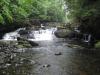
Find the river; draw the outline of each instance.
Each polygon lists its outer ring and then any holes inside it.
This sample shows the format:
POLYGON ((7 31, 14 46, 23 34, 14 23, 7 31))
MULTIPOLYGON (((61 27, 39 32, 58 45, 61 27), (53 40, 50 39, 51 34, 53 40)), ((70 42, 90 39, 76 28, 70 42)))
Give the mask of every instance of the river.
MULTIPOLYGON (((8 63, 8 67, 4 67, 3 69, 0 69, 0 75, 100 75, 100 53, 99 51, 86 49, 74 48, 69 47, 67 41, 63 39, 59 38, 56 38, 52 32, 52 29, 43 30, 41 34, 40 34, 37 32, 35 32, 35 39, 29 39, 35 41, 40 44, 39 45, 38 47, 28 48, 23 49, 24 51, 17 54, 16 61, 17 62, 12 61, 10 65, 8 63)), ((8 34, 4 35, 7 36, 4 40, 9 40, 8 38, 8 34)), ((10 34, 11 36, 11 33, 10 34)), ((11 41, 11 38, 10 39, 11 41)))

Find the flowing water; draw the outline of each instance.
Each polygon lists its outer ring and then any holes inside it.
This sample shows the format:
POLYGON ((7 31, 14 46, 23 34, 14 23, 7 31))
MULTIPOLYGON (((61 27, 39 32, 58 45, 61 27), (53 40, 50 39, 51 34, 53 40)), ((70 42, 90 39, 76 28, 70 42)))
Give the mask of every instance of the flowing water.
MULTIPOLYGON (((36 31, 34 30, 30 30, 32 31, 28 34, 22 34, 25 36, 31 36, 28 38, 29 40, 38 41, 51 40, 53 40, 53 36, 52 38, 53 35, 51 34, 55 33, 53 32, 57 30, 57 28, 49 28, 51 29, 47 29, 45 30, 41 29, 36 31)), ((21 28, 13 32, 7 33, 4 35, 3 40, 16 40, 18 39, 16 38, 21 36, 19 33, 20 30, 25 30, 25 28, 21 28)))
MULTIPOLYGON (((0 70, 0 75, 100 75, 100 53, 99 51, 89 50, 77 48, 73 48, 69 47, 67 41, 60 38, 56 38, 53 34, 53 32, 57 29, 46 29, 41 31, 41 35, 38 31, 33 31, 35 39, 30 39, 30 40, 35 41, 40 44, 39 45, 38 47, 30 48, 23 49, 24 51, 17 54, 17 56, 12 60, 10 64, 6 64, 8 65, 1 69, 0 70)), ((9 33, 5 35, 3 40, 16 40, 16 38, 12 38, 13 33, 15 37, 16 36, 20 36, 16 33, 15 35, 16 30, 15 32, 9 33)), ((31 35, 33 35, 32 33, 31 35)))

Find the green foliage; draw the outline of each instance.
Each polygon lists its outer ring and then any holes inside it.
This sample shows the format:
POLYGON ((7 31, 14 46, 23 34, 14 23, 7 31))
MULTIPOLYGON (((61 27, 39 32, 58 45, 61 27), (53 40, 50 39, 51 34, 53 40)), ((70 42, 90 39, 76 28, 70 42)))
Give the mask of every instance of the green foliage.
POLYGON ((22 19, 32 18, 36 18, 45 20, 58 21, 64 21, 64 20, 66 16, 64 15, 67 14, 63 11, 66 10, 62 7, 64 7, 64 0, 0 0, 0 23, 5 23, 3 22, 8 23, 12 23, 14 19, 15 20, 22 19))
POLYGON ((0 23, 4 24, 3 23, 4 20, 1 14, 0 15, 0 23))
POLYGON ((65 0, 66 2, 67 7, 68 5, 68 9, 66 9, 70 12, 66 15, 68 15, 68 19, 70 19, 70 24, 71 22, 73 26, 79 25, 81 27, 79 27, 82 33, 89 33, 96 39, 100 40, 100 0, 65 0))
POLYGON ((100 48, 100 41, 95 44, 95 48, 100 48))
POLYGON ((0 11, 0 15, 1 13, 0 18, 1 22, 0 20, 1 23, 8 22, 9 22, 9 23, 13 21, 13 18, 12 13, 10 9, 10 5, 11 1, 9 0, 0 0, 0 8, 1 6, 0 11))
POLYGON ((86 17, 94 17, 100 15, 99 11, 100 13, 100 6, 99 8, 100 1, 98 0, 91 0, 93 1, 89 0, 65 0, 68 7, 68 9, 70 13, 68 15, 69 18, 78 19, 84 19, 86 17))
POLYGON ((6 6, 4 6, 3 9, 3 14, 6 18, 8 22, 12 22, 13 18, 12 19, 12 14, 8 7, 6 6))

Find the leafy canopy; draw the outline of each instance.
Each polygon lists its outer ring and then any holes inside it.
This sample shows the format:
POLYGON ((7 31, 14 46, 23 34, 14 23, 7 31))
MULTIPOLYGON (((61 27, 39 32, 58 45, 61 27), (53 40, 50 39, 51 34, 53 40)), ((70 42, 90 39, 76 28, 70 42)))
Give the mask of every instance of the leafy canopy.
POLYGON ((36 18, 45 20, 58 21, 64 21, 66 17, 65 14, 66 16, 66 12, 63 11, 65 11, 64 6, 64 2, 65 4, 64 0, 0 0, 0 23, 4 24, 5 23, 12 23, 14 20, 23 19, 31 18, 38 19, 36 18))

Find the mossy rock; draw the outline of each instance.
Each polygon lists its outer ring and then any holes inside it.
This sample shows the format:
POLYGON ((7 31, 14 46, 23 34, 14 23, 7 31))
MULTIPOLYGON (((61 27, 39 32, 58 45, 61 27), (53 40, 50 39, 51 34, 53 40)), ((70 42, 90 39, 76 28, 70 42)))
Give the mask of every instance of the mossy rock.
POLYGON ((30 44, 26 41, 20 41, 22 40, 18 41, 19 46, 21 44, 30 44))
POLYGON ((26 48, 22 45, 17 45, 17 48, 26 48))
POLYGON ((85 48, 79 45, 71 44, 66 45, 71 48, 78 49, 83 49, 85 48))
POLYGON ((22 49, 24 47, 29 48, 34 46, 38 46, 38 44, 34 42, 21 37, 18 37, 17 39, 19 47, 21 46, 22 49))
POLYGON ((66 29, 63 29, 55 31, 55 33, 54 33, 56 37, 60 38, 64 38, 68 37, 71 32, 71 30, 66 29))
POLYGON ((29 44, 21 44, 16 47, 20 48, 29 48, 33 47, 29 44))
POLYGON ((99 41, 95 44, 95 48, 100 48, 100 41, 99 41))

